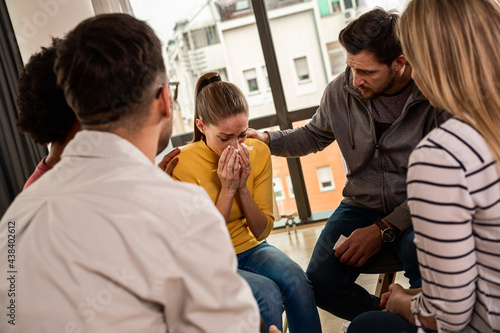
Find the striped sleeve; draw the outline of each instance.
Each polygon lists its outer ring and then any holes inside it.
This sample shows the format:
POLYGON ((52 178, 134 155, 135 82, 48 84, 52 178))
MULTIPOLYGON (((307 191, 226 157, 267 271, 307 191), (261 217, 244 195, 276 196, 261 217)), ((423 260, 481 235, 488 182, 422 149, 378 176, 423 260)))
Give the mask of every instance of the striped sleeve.
MULTIPOLYGON (((498 168, 484 139, 472 126, 453 118, 434 131, 419 144, 410 157, 408 177, 408 201, 415 233, 415 240, 422 278, 422 293, 412 299, 412 310, 418 325, 418 315, 433 316, 436 320, 439 332, 500 332, 500 235, 500 181, 498 168)), ((420 327, 419 332, 425 331, 420 327)))
POLYGON ((408 177, 408 199, 415 232, 415 240, 422 278, 422 293, 414 298, 412 307, 415 314, 435 317, 440 330, 458 331, 464 328, 468 323, 475 304, 475 283, 477 276, 476 260, 471 222, 474 211, 474 205, 465 181, 465 171, 460 161, 444 148, 429 140, 425 145, 420 146, 411 156, 408 177))

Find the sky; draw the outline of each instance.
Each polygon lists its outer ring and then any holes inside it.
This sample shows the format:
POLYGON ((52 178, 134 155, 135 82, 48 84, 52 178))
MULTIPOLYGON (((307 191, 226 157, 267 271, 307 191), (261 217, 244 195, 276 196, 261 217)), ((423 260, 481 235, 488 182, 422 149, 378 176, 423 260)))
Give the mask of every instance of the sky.
POLYGON ((200 7, 208 1, 206 0, 129 0, 133 8, 135 16, 140 19, 148 22, 153 28, 164 44, 166 46, 173 33, 173 28, 177 21, 188 18, 200 7))

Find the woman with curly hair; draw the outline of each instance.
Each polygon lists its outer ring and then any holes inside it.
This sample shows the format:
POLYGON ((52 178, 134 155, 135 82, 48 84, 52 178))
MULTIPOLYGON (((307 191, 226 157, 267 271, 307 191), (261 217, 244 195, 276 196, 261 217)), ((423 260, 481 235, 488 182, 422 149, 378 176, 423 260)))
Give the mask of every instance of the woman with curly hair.
POLYGON ((51 144, 49 154, 43 158, 32 175, 25 184, 24 189, 28 187, 58 162, 65 146, 80 129, 80 124, 71 108, 67 104, 63 91, 57 85, 57 80, 53 68, 56 57, 56 51, 55 46, 60 39, 53 38, 51 47, 42 47, 41 51, 31 56, 28 62, 20 74, 18 82, 18 94, 17 103, 19 111, 19 117, 17 121, 17 126, 22 133, 27 133, 37 143, 43 145, 51 144))

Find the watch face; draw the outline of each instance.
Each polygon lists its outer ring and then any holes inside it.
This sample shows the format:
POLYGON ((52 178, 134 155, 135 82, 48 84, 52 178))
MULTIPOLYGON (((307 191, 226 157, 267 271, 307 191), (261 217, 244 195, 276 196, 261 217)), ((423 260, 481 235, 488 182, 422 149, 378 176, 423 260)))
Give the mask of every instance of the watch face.
POLYGON ((392 242, 395 238, 395 232, 391 228, 387 228, 383 230, 382 234, 382 238, 383 242, 388 243, 388 242, 392 242))

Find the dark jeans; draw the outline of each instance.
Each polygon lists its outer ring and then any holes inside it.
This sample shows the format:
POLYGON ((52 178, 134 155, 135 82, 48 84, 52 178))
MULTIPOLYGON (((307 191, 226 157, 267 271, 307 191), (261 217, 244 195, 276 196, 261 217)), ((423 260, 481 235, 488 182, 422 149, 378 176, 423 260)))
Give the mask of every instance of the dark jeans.
POLYGON ((238 272, 249 284, 259 305, 260 312, 268 330, 270 325, 275 325, 282 331, 282 313, 285 308, 290 333, 321 333, 321 327, 319 315, 315 302, 311 284, 301 267, 281 251, 265 241, 253 248, 238 255, 238 272))
POLYGON ((368 333, 366 332, 375 333, 417 333, 417 327, 404 318, 398 315, 392 313, 380 311, 371 311, 362 314, 355 318, 350 324, 347 333, 368 333))
MULTIPOLYGON (((341 203, 328 220, 316 244, 307 270, 307 274, 313 286, 317 306, 339 317, 350 320, 362 313, 372 310, 380 310, 378 298, 370 294, 363 288, 355 283, 356 280, 363 268, 356 268, 342 264, 334 255, 333 247, 340 235, 348 236, 356 229, 366 227, 383 218, 386 214, 379 213, 341 203)), ((406 231, 391 244, 385 244, 382 250, 394 251, 404 264, 405 275, 410 281, 410 287, 415 288, 422 286, 415 246, 413 242, 414 236, 413 227, 406 231)), ((379 256, 380 252, 369 259, 365 265, 368 265, 379 256)))

